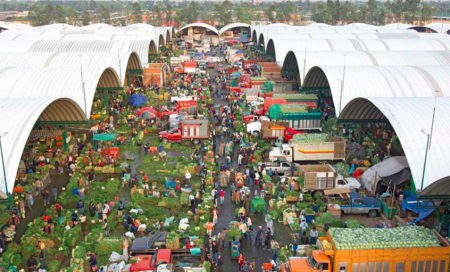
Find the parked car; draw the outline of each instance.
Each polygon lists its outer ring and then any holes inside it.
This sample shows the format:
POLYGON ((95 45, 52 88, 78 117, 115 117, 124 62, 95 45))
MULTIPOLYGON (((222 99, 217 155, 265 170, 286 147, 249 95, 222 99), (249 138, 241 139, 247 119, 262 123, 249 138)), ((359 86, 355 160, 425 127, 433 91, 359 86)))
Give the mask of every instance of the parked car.
POLYGON ((208 68, 214 68, 215 66, 214 62, 208 62, 208 68))

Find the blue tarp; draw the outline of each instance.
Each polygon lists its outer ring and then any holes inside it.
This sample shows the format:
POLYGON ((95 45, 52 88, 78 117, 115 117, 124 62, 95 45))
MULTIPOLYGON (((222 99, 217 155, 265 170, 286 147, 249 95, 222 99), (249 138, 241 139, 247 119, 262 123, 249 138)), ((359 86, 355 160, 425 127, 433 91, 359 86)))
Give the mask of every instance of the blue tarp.
POLYGON ((409 224, 413 224, 420 221, 428 216, 433 213, 436 208, 440 205, 440 202, 436 203, 434 203, 431 201, 417 200, 416 196, 415 195, 403 200, 401 208, 404 212, 407 209, 419 214, 418 218, 414 221, 409 224))

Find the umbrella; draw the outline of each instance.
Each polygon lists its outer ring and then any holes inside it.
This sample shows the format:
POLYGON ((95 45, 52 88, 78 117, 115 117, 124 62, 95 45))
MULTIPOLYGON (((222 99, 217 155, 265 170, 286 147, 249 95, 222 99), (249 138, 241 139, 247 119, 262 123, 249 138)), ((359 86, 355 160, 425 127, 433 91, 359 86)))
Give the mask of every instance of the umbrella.
POLYGON ((140 94, 135 94, 130 97, 130 104, 132 104, 134 106, 140 106, 144 104, 146 100, 145 96, 144 96, 140 94))
POLYGON ((240 143, 240 147, 243 147, 248 148, 251 146, 249 144, 245 143, 241 144, 240 143))
POLYGON ((238 74, 231 74, 231 77, 239 78, 241 76, 238 74))
POLYGON ((142 113, 141 117, 144 119, 153 119, 155 118, 155 114, 149 111, 146 111, 142 113))

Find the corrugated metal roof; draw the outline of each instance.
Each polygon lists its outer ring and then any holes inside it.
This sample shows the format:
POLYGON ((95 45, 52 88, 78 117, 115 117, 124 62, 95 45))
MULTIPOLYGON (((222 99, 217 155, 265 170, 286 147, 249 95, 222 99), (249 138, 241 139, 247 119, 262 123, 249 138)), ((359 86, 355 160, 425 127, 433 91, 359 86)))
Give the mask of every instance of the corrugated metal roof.
MULTIPOLYGON (((36 121, 85 121, 86 118, 80 106, 70 99, 40 98, 31 98, 7 99, 1 98, 0 103, 0 134, 7 132, 9 134, 1 138, 2 147, 9 193, 13 192, 17 170, 20 163, 23 150, 32 129, 36 121)), ((5 185, 3 169, 4 168, 0 167, 0 191, 5 192, 5 185)), ((0 155, 0 165, 2 165, 2 159, 0 155)))
POLYGON ((0 67, 47 67, 54 68, 58 67, 73 68, 79 68, 82 63, 82 68, 102 68, 104 69, 110 67, 114 69, 119 76, 122 82, 124 82, 127 69, 142 69, 142 66, 139 57, 135 52, 117 53, 95 52, 62 52, 58 53, 48 52, 6 53, 8 52, 0 52, 0 67))
POLYGON ((231 23, 233 24, 229 24, 223 27, 219 30, 219 34, 222 35, 224 32, 237 27, 249 27, 250 25, 246 23, 231 23))
POLYGON ((178 30, 177 33, 187 28, 194 27, 206 28, 207 29, 219 35, 219 33, 217 29, 212 26, 208 24, 202 23, 192 23, 194 24, 189 24, 185 26, 178 30))
POLYGON ((450 28, 450 24, 442 23, 433 23, 425 25, 425 27, 432 29, 438 33, 445 33, 449 34, 450 28))
MULTIPOLYGON (((402 98, 358 98, 351 101, 343 110, 340 119, 388 119, 399 138, 408 161, 414 180, 416 189, 421 189, 428 136, 421 131, 424 130, 428 135, 431 131, 434 105, 436 105, 435 115, 430 146, 428 151, 423 186, 424 189, 436 181, 445 177, 450 176, 450 167, 448 167, 448 154, 450 154, 450 146, 448 143, 448 139, 450 128, 450 97, 428 97, 424 98, 404 97, 402 98)), ((449 184, 440 184, 447 188, 449 184)))
POLYGON ((304 76, 308 73, 310 69, 316 66, 325 67, 325 66, 338 67, 343 67, 345 61, 345 65, 349 67, 354 66, 439 66, 450 66, 450 51, 373 51, 369 52, 357 51, 341 51, 343 52, 329 51, 321 52, 315 51, 307 52, 305 62, 305 51, 294 50, 289 52, 283 62, 283 69, 298 69, 300 75, 300 79, 303 80, 304 76))
MULTIPOLYGON (((82 85, 80 68, 9 68, 2 67, 0 71, 0 98, 68 98, 72 99, 84 110, 85 103, 82 85)), ((117 73, 111 68, 88 68, 83 70, 83 81, 85 82, 86 112, 90 113, 91 107, 95 92, 97 88, 106 88, 110 87, 121 88, 122 86, 119 81, 117 73)))
POLYGON ((450 96, 450 66, 443 66, 441 67, 345 67, 345 81, 342 85, 343 75, 343 67, 313 67, 307 74, 303 83, 303 87, 329 87, 331 91, 336 111, 338 117, 340 112, 352 99, 359 97, 427 97, 434 96, 435 90, 439 90, 439 96, 450 96))
POLYGON ((136 52, 144 66, 148 63, 148 54, 157 54, 157 45, 152 41, 144 40, 142 41, 0 41, 0 52, 111 52, 115 53, 119 51, 123 53, 130 52, 136 52))

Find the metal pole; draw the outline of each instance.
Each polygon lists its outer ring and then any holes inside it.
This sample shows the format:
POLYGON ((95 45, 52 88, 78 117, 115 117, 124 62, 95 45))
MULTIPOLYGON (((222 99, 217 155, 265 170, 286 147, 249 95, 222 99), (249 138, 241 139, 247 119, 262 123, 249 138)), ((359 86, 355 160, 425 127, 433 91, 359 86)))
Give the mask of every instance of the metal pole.
POLYGON ((421 188, 421 193, 423 190, 423 186, 424 182, 425 174, 427 159, 429 143, 430 138, 430 134, 428 134, 427 137, 427 143, 425 156, 424 163, 423 173, 422 177, 421 188))
POLYGON ((120 53, 120 49, 118 48, 117 47, 118 55, 119 71, 119 78, 121 83, 123 83, 122 75, 121 70, 121 66, 120 53))
POLYGON ((343 78, 341 84, 340 102, 339 105, 339 116, 341 113, 342 98, 342 94, 344 89, 345 76, 346 60, 346 54, 344 54, 344 59, 343 74, 343 78))
POLYGON ((82 55, 80 55, 80 70, 82 90, 84 98, 84 106, 86 115, 88 119, 89 113, 87 111, 86 101, 85 90, 85 84, 83 79, 83 75, 82 60, 82 55))
POLYGON ((1 140, 2 136, 0 136, 0 150, 2 162, 2 166, 4 177, 5 183, 5 187, 6 195, 9 196, 7 181, 7 177, 6 172, 4 160, 2 147, 1 140))
POLYGON ((304 83, 305 77, 306 65, 307 51, 307 47, 305 47, 305 53, 304 60, 303 73, 302 86, 304 83))

